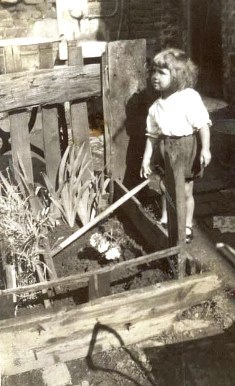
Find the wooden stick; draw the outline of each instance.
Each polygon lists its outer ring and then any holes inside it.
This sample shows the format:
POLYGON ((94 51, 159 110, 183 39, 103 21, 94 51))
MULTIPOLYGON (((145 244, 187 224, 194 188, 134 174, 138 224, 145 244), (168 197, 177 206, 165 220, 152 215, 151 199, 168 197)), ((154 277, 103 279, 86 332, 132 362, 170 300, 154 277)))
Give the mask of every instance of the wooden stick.
POLYGON ((235 249, 230 246, 230 245, 222 243, 217 243, 216 246, 217 250, 224 256, 226 257, 229 262, 235 266, 235 249))
POLYGON ((149 179, 146 179, 146 180, 142 182, 127 193, 111 205, 87 224, 82 227, 75 232, 66 239, 55 248, 52 250, 51 254, 52 258, 54 256, 64 249, 70 244, 81 236, 85 233, 95 225, 109 215, 115 210, 129 199, 136 194, 142 189, 149 183, 149 179))

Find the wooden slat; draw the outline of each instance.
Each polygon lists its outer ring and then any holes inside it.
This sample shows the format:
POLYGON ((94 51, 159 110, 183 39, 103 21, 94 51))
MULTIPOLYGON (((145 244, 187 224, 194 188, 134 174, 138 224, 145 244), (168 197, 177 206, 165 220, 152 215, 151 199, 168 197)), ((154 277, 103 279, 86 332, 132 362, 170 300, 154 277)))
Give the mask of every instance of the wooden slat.
POLYGON ((20 47, 18 46, 6 46, 8 47, 4 47, 5 63, 6 73, 13 73, 21 70, 22 68, 22 66, 20 54, 20 47))
POLYGON ((146 76, 144 70, 144 66, 146 58, 146 42, 143 38, 138 40, 118 41, 108 43, 106 54, 103 58, 103 74, 104 78, 103 87, 103 95, 105 131, 105 138, 108 138, 106 151, 108 158, 108 166, 114 179, 120 179, 128 188, 132 187, 138 183, 140 179, 139 174, 141 160, 144 150, 145 139, 144 134, 146 114, 145 112, 146 98, 144 91, 146 88, 146 76))
POLYGON ((56 182, 57 174, 59 166, 61 159, 60 142, 59 137, 58 118, 57 111, 57 107, 43 107, 42 110, 42 118, 43 136, 44 150, 46 165, 46 172, 49 179, 54 187, 56 182))
MULTIPOLYGON (((84 142, 87 159, 87 161, 90 161, 89 165, 89 169, 93 172, 93 167, 91 150, 90 143, 90 134, 88 116, 88 111, 86 102, 74 103, 76 102, 70 104, 71 121, 72 129, 72 134, 73 142, 79 146, 81 146, 84 142)), ((71 41, 68 46, 68 66, 75 66, 73 65, 79 66, 82 71, 83 68, 83 62, 82 51, 81 47, 77 47, 76 42, 71 41)), ((90 175, 89 170, 87 173, 87 177, 91 176, 90 175)))
POLYGON ((91 276, 89 280, 89 299, 90 301, 100 297, 107 296, 111 294, 110 280, 111 278, 111 271, 106 271, 108 272, 104 272, 91 276))
POLYGON ((22 73, 4 74, 0 76, 0 112, 29 106, 38 105, 60 103, 101 95, 100 66, 96 64, 92 64, 90 65, 86 65, 82 71, 76 66, 67 67, 63 66, 57 67, 53 69, 49 69, 21 72, 22 73))
MULTIPOLYGON (((155 222, 147 215, 146 211, 136 197, 133 197, 118 209, 123 213, 131 222, 136 229, 147 244, 153 251, 157 251, 167 247, 168 243, 167 233, 165 229, 160 225, 155 222)), ((121 197, 128 191, 122 183, 115 179, 114 184, 115 200, 121 197)))
POLYGON ((43 367, 56 361, 65 361, 87 356, 88 351, 92 353, 105 350, 109 348, 132 344, 159 334, 171 326, 176 316, 185 309, 208 299, 220 288, 221 284, 216 275, 205 274, 195 277, 191 277, 178 281, 173 281, 139 289, 98 299, 70 310, 31 317, 28 321, 24 318, 0 323, 0 341, 1 363, 4 368, 6 375, 14 374, 43 367))
POLYGON ((39 44, 38 48, 39 50, 39 68, 42 69, 47 69, 52 68, 54 67, 53 52, 53 47, 52 43, 46 43, 42 44, 39 44))
MULTIPOLYGON (((58 111, 56 106, 51 107, 47 106, 42 108, 42 124, 43 136, 44 152, 46 164, 46 169, 47 175, 53 187, 56 187, 56 182, 57 174, 61 158, 60 142, 59 133, 58 111)), ((52 44, 39 45, 39 62, 40 68, 53 68, 53 63, 52 44)))
POLYGON ((18 159, 22 160, 27 177, 28 181, 32 183, 34 182, 33 175, 33 171, 31 153, 30 142, 29 129, 28 131, 29 114, 24 111, 17 111, 19 112, 9 114, 10 124, 10 128, 11 144, 13 164, 15 174, 15 178, 21 186, 21 182, 18 173, 16 172, 20 170, 18 159))
POLYGON ((0 74, 5 74, 6 72, 5 61, 4 48, 2 47, 0 47, 0 74))

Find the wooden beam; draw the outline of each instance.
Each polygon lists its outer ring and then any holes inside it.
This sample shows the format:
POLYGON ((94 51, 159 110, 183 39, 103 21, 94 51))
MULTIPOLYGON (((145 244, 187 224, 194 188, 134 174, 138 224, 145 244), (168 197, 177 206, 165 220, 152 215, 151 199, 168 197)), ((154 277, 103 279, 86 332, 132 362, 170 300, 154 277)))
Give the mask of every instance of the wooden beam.
POLYGON ((100 269, 91 271, 81 274, 72 275, 65 277, 52 280, 42 283, 38 283, 22 287, 18 287, 14 289, 10 289, 0 290, 0 296, 5 296, 11 294, 18 294, 28 292, 35 292, 48 288, 46 289, 52 288, 58 286, 66 286, 68 287, 81 284, 81 286, 86 284, 92 276, 98 276, 107 273, 115 271, 121 269, 134 267, 143 264, 147 264, 152 262, 158 260, 173 256, 180 252, 179 246, 175 246, 177 247, 170 248, 149 254, 135 258, 130 260, 124 261, 115 265, 104 267, 100 269))
MULTIPOLYGON (((153 251, 157 251, 168 247, 168 239, 166 230, 160 225, 153 221, 148 215, 140 202, 136 197, 132 197, 131 199, 124 204, 119 208, 119 212, 123 213, 131 222, 141 236, 152 250, 153 251)), ((123 184, 116 179, 114 182, 114 195, 115 199, 118 199, 128 192, 127 188, 123 184)))
MULTIPOLYGON (((86 179, 90 177, 90 172, 93 172, 94 168, 93 167, 92 156, 90 144, 90 134, 88 116, 87 102, 74 102, 70 104, 71 122, 73 143, 80 146, 84 143, 86 155, 86 160, 90 161, 89 166, 89 170, 86 171, 84 178, 86 179)), ((73 66, 75 65, 80 67, 81 72, 84 67, 83 62, 82 52, 82 48, 77 46, 77 41, 72 41, 68 43, 68 65, 73 66)))
POLYGON ((186 210, 185 191, 185 175, 184 152, 184 148, 185 144, 182 138, 176 139, 172 139, 169 137, 164 138, 164 147, 165 155, 164 153, 166 171, 165 180, 165 187, 166 191, 165 194, 167 203, 168 225, 169 246, 174 246, 180 244, 182 252, 178 257, 178 274, 181 279, 185 274, 185 269, 186 255, 183 250, 185 245, 186 210))
POLYGON ((102 351, 114 347, 133 344, 152 337, 161 333, 171 326, 177 315, 187 308, 209 299, 220 288, 221 283, 216 275, 208 274, 185 278, 179 281, 173 281, 113 295, 95 300, 72 309, 30 317, 28 323, 26 317, 22 320, 12 319, 0 323, 0 341, 1 363, 6 375, 16 374, 45 366, 60 361, 66 361, 83 357, 90 353, 102 351))
POLYGON ((100 68, 100 64, 91 64, 85 66, 82 72, 79 67, 75 66, 68 67, 64 66, 57 67, 53 69, 46 69, 1 75, 0 80, 0 112, 31 106, 37 105, 61 103, 78 99, 88 98, 88 97, 101 95, 100 68))

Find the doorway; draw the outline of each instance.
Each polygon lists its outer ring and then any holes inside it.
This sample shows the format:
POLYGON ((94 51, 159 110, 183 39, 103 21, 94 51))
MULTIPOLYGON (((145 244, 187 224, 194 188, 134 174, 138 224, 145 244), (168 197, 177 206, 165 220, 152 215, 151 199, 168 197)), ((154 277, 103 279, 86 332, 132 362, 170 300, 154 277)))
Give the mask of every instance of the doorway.
POLYGON ((191 58, 199 67, 198 90, 204 95, 217 98, 222 98, 223 94, 223 65, 222 44, 221 21, 221 0, 190 0, 190 44, 191 58))

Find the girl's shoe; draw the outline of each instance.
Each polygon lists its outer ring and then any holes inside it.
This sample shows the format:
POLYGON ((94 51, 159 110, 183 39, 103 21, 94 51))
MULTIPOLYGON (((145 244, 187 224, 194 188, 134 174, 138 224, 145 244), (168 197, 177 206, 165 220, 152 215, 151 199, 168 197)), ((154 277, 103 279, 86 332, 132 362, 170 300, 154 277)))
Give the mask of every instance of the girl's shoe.
POLYGON ((192 227, 186 226, 186 237, 185 241, 187 245, 188 244, 191 243, 194 237, 193 232, 193 231, 192 227))

